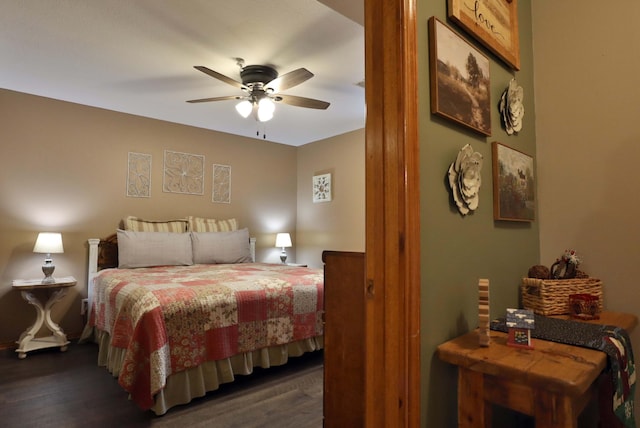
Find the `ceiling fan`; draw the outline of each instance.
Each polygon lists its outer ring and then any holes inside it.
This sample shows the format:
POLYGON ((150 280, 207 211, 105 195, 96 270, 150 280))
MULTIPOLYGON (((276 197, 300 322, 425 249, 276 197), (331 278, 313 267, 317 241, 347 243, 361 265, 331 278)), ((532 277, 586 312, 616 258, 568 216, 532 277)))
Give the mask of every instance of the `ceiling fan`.
POLYGON ((252 114, 260 123, 272 119, 276 103, 282 103, 294 106, 316 109, 327 109, 331 103, 320 100, 290 95, 280 94, 279 92, 301 84, 315 75, 303 67, 281 75, 272 67, 264 65, 252 65, 244 66, 244 60, 238 59, 240 71, 241 82, 235 80, 204 66, 194 66, 194 68, 212 77, 242 90, 245 94, 190 100, 186 102, 195 103, 230 100, 242 100, 235 106, 238 113, 245 118, 252 114))

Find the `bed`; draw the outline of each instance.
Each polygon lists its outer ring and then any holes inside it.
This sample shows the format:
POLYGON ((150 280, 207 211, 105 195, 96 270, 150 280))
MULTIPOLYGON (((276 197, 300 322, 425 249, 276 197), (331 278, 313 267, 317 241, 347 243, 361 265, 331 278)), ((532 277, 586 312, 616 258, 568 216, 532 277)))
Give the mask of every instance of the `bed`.
POLYGON ((124 227, 105 240, 89 239, 88 318, 81 341, 94 340, 99 346, 98 365, 106 367, 140 408, 162 415, 174 406, 187 403, 235 379, 235 375, 250 375, 255 367, 267 367, 285 364, 289 358, 323 349, 323 270, 255 262, 255 239, 249 238, 248 229, 237 229, 235 222, 226 225, 216 220, 217 228, 200 228, 190 218, 174 230, 164 222, 148 227, 131 226, 125 218, 124 227))

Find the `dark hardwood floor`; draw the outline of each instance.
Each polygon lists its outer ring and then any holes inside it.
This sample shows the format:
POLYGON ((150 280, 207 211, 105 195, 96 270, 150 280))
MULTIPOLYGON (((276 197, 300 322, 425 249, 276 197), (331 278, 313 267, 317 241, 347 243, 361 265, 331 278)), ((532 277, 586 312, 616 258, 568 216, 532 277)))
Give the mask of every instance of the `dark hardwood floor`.
POLYGON ((322 428, 322 351, 291 359, 286 366, 258 369, 250 376, 238 376, 235 382, 227 384, 188 404, 170 409, 164 416, 155 416, 151 411, 142 411, 128 399, 127 394, 105 368, 97 366, 97 345, 72 343, 66 353, 53 349, 32 352, 23 360, 19 360, 14 350, 0 350, 0 427, 175 427, 271 427, 322 428))

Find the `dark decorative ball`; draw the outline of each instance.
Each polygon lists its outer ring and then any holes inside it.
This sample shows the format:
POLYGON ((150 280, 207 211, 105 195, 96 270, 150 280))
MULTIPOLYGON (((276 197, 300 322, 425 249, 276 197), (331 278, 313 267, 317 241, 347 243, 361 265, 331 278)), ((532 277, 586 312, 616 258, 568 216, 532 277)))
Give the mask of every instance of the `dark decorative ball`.
POLYGON ((528 277, 530 278, 545 279, 549 279, 550 275, 550 271, 548 270, 550 269, 545 266, 541 265, 533 265, 528 271, 528 277))
POLYGON ((576 278, 589 278, 589 275, 585 272, 581 270, 577 269, 576 272, 576 278))

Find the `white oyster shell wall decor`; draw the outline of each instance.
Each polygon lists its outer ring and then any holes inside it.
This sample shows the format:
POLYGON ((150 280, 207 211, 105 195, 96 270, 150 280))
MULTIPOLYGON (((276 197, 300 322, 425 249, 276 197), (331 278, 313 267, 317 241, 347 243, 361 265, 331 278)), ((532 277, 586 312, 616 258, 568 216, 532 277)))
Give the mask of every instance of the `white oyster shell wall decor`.
POLYGON ((510 82, 508 87, 502 94, 499 104, 499 108, 503 124, 508 135, 511 135, 518 132, 522 129, 522 124, 524 113, 523 96, 524 98, 523 88, 517 84, 517 83, 514 77, 510 82))
POLYGON ((461 214, 465 215, 477 209, 479 202, 479 191, 481 183, 481 171, 483 163, 483 157, 479 152, 475 152, 468 143, 460 151, 455 162, 450 165, 448 172, 448 177, 454 200, 461 214))

